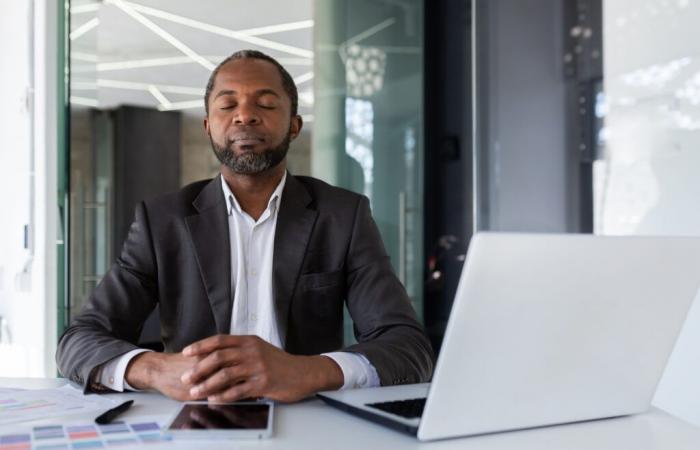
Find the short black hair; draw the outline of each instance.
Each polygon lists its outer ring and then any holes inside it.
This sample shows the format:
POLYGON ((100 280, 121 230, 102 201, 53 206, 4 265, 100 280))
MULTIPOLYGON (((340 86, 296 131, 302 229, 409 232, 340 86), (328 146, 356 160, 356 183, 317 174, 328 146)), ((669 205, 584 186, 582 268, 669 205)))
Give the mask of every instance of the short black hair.
POLYGON ((282 81, 283 88, 289 97, 291 102, 291 115, 295 117, 298 113, 298 91, 293 79, 287 70, 276 60, 272 57, 262 52, 255 50, 246 49, 238 51, 229 56, 219 63, 212 72, 207 83, 204 99, 206 113, 208 116, 209 108, 208 102, 215 83, 216 78, 221 68, 226 64, 232 61, 242 59, 258 59, 267 61, 273 64, 279 71, 282 81))

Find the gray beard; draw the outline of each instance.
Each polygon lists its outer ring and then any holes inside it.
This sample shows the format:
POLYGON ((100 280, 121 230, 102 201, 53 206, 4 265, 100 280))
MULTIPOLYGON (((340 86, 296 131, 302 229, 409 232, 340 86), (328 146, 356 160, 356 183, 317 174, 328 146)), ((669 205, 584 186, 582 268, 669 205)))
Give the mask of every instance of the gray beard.
POLYGON ((229 168, 235 173, 245 175, 252 175, 264 172, 276 166, 283 161, 286 156, 290 142, 290 133, 288 132, 284 139, 278 146, 271 148, 267 148, 260 153, 249 151, 236 155, 231 146, 221 146, 214 142, 210 135, 210 140, 214 153, 221 164, 229 168))

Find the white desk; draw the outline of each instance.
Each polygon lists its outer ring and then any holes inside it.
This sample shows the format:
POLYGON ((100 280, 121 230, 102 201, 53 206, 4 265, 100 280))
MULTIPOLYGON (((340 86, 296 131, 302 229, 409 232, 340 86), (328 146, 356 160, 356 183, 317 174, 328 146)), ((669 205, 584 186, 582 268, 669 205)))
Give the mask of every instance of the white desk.
MULTIPOLYGON (((516 450, 547 450, 551 449, 572 450, 696 450, 700 449, 700 429, 657 409, 641 415, 575 424, 426 443, 422 443, 411 437, 352 416, 327 406, 318 400, 313 399, 301 403, 276 406, 273 438, 265 440, 227 442, 224 447, 247 449, 251 448, 280 449, 346 449, 351 450, 391 449, 398 448, 405 449, 516 450)), ((135 399, 135 405, 122 418, 127 420, 131 417, 158 415, 170 416, 178 403, 155 393, 131 393, 127 394, 108 394, 123 399, 135 399)), ((20 379, 0 378, 0 387, 35 389, 61 386, 66 381, 57 379, 20 379)), ((62 419, 54 418, 39 422, 32 421, 30 425, 60 423, 62 419)), ((71 416, 71 420, 92 421, 92 416, 71 416)), ((191 441, 191 448, 201 448, 204 442, 191 441)), ((7 427, 0 427, 0 434, 14 431, 7 427)), ((176 448, 182 448, 183 443, 178 443, 176 448)))

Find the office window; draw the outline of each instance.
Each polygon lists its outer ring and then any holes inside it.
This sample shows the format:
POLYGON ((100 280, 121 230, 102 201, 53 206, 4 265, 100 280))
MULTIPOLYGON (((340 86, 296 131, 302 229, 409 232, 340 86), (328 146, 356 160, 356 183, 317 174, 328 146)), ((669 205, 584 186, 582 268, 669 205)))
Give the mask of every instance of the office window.
MULTIPOLYGON (((307 0, 291 2, 280 0, 249 1, 130 0, 106 2, 87 0, 74 0, 71 4, 71 108, 70 309, 69 317, 75 316, 116 257, 133 216, 134 203, 217 174, 219 165, 202 127, 204 89, 211 70, 230 53, 249 47, 274 56, 292 75, 299 90, 299 111, 304 123, 301 135, 292 143, 288 155, 288 168, 293 175, 310 175, 368 196, 393 266, 406 286, 418 315, 422 314, 422 75, 423 1, 386 2, 378 0, 307 0)), ((157 322, 149 322, 142 340, 159 340, 157 322)), ((346 321, 346 338, 352 341, 352 322, 346 321)))
MULTIPOLYGON (((604 0, 603 5, 603 21, 604 87, 596 103, 597 112, 602 124, 599 134, 600 146, 593 173, 595 232, 600 234, 690 236, 700 236, 700 209, 696 206, 700 193, 700 71, 700 34, 696 25, 700 19, 700 3, 683 0, 668 2, 638 2, 630 0, 604 0)), ((696 298, 655 398, 656 405, 700 425, 700 385, 696 382, 700 372, 698 345, 700 341, 700 299, 696 298)), ((673 270, 673 267, 660 267, 659 270, 673 270)))
MULTIPOLYGON (((691 1, 577 0, 478 0, 473 2, 475 18, 475 148, 476 178, 474 196, 477 230, 549 232, 577 232, 616 235, 700 236, 700 209, 695 206, 700 190, 696 169, 700 166, 700 52, 697 25, 700 15, 700 4, 691 1)), ((700 300, 696 299, 656 396, 655 404, 696 423, 700 423, 697 405, 700 400, 700 361, 696 344, 700 339, 700 300)))

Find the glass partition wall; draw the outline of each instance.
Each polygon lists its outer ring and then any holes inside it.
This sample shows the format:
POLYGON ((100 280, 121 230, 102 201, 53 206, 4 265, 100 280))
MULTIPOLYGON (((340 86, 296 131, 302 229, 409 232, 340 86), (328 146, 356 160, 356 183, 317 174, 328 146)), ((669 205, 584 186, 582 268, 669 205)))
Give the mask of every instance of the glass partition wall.
MULTIPOLYGON (((423 67, 422 2, 386 2, 371 0, 318 0, 314 3, 315 23, 314 37, 315 55, 315 115, 312 154, 312 173, 329 182, 366 195, 370 200, 371 207, 396 273, 405 286, 416 311, 422 316, 423 232, 422 184, 423 138, 423 67)), ((352 340, 352 322, 346 316, 346 340, 352 340)))
MULTIPOLYGON (((75 315, 118 254, 136 202, 218 174, 218 164, 202 127, 204 88, 209 75, 217 63, 235 51, 248 48, 258 49, 278 59, 296 80, 304 126, 302 134, 291 144, 287 162, 292 175, 311 175, 368 196, 394 268, 406 286, 417 312, 422 313, 422 66, 422 1, 385 2, 380 0, 294 1, 294 9, 284 0, 261 0, 254 4, 241 0, 208 0, 200 2, 185 0, 72 0, 70 11, 71 115, 70 166, 70 316, 75 315)), ((158 325, 151 318, 142 341, 158 341, 158 325)), ((352 341, 352 323, 346 320, 346 339, 352 341)))
MULTIPOLYGON (((696 206, 700 191, 700 178, 697 174, 700 163, 700 42, 697 24, 700 19, 700 3, 691 1, 657 2, 636 2, 629 0, 603 0, 603 47, 605 74, 603 86, 595 108, 602 124, 598 136, 601 151, 595 163, 593 177, 595 193, 594 212, 596 234, 700 236, 700 208, 696 206)), ((700 295, 694 303, 655 397, 656 405, 700 426, 700 386, 697 382, 700 371, 700 295)), ((659 267, 659 271, 675 269, 671 267, 659 267)))
MULTIPOLYGON (((691 1, 581 0, 475 0, 473 4, 475 44, 473 66, 476 81, 473 93, 476 113, 474 124, 475 183, 473 200, 480 231, 580 232, 613 235, 700 236, 700 210, 695 205, 700 189, 700 178, 694 173, 700 162, 700 46, 697 25, 700 15, 700 4, 691 1)), ((700 385, 696 381, 700 372, 697 343, 700 339, 700 301, 696 298, 656 394, 654 404, 699 425, 700 385)), ((674 269, 660 266, 659 271, 674 269)))

